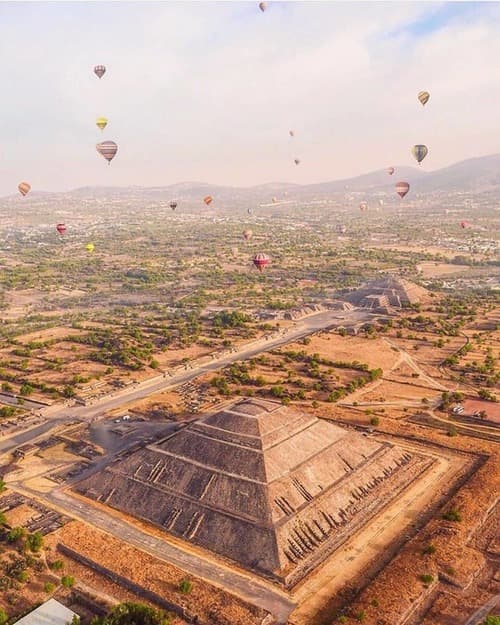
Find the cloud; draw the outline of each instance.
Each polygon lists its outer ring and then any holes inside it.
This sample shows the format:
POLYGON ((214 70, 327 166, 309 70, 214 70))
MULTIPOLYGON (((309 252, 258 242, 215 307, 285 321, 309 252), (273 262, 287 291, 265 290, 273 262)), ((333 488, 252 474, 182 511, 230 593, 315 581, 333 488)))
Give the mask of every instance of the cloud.
POLYGON ((346 177, 392 164, 412 164, 411 145, 422 141, 431 149, 423 167, 437 168, 467 157, 499 151, 494 129, 499 128, 500 100, 497 61, 500 56, 500 11, 494 3, 372 3, 272 2, 263 14, 255 2, 163 3, 50 3, 0 3, 0 52, 3 86, 0 107, 0 194, 10 193, 20 179, 30 179, 34 188, 63 189, 95 184, 168 184, 186 179, 237 185, 271 181, 310 182, 346 177), (103 138, 117 141, 120 152, 110 167, 96 154, 95 143, 103 138), (94 124, 96 115, 107 115, 110 123, 102 136, 94 124), (92 73, 93 65, 103 62, 109 70, 100 82, 92 73), (422 88, 432 95, 424 110, 415 97, 422 88), (291 127, 297 131, 294 140, 287 133, 291 127), (299 168, 292 163, 296 156, 302 159, 299 168))

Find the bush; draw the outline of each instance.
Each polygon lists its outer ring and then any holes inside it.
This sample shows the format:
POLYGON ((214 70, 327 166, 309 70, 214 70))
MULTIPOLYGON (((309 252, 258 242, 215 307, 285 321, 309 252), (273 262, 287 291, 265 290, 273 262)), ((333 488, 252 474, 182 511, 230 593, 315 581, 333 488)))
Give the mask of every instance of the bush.
POLYGON ((185 578, 179 583, 179 591, 184 594, 189 594, 192 590, 192 583, 189 579, 185 578))
POLYGON ((55 584, 51 582, 47 582, 44 586, 44 592, 48 594, 54 592, 55 588, 55 584))
POLYGON ((429 544, 423 549, 422 553, 425 555, 431 555, 435 553, 436 552, 436 548, 433 544, 429 544))
POLYGON ((379 417, 375 416, 372 416, 370 420, 370 424, 374 426, 378 426, 380 423, 380 421, 379 417))
POLYGON ((70 588, 74 585, 75 581, 74 577, 72 576, 66 575, 61 578, 61 582, 62 586, 66 588, 70 588))
POLYGON ((38 552, 41 548, 43 544, 43 536, 40 531, 35 533, 28 535, 26 542, 27 547, 33 552, 38 552))
POLYGON ((457 509, 453 508, 443 514, 442 517, 444 520, 456 522, 460 522, 462 519, 462 517, 460 513, 457 509))
POLYGON ((484 622, 484 625, 500 625, 500 615, 491 615, 487 616, 484 622))
POLYGON ((61 560, 57 560, 52 563, 49 564, 49 566, 52 570, 56 571, 61 570, 64 566, 64 562, 61 560))
POLYGON ((429 574, 422 574, 420 577, 421 581, 425 583, 425 584, 429 584, 433 582, 434 580, 434 579, 433 575, 429 574))
POLYGON ((355 616, 355 618, 358 622, 362 622, 365 618, 365 610, 361 609, 355 616))
POLYGON ((4 625, 8 620, 8 616, 6 612, 4 610, 0 608, 0 625, 4 625))

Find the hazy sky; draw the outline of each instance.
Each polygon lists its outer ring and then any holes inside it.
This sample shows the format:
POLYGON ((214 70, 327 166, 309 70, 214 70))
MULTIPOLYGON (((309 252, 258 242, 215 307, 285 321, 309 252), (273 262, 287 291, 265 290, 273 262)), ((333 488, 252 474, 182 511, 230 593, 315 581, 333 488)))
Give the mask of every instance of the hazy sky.
POLYGON ((22 179, 39 189, 60 190, 89 185, 164 185, 189 180, 234 185, 249 185, 273 181, 305 183, 338 179, 389 166, 414 164, 409 148, 416 143, 428 144, 429 153, 422 167, 432 170, 469 157, 500 152, 500 3, 470 2, 270 2, 264 14, 256 2, 57 2, 0 2, 0 195, 11 194, 22 179), (111 166, 95 151, 95 142, 108 139, 118 142, 119 151, 111 166), (428 90, 432 97, 424 109, 416 99, 419 90, 428 90), (101 81, 92 72, 95 64, 106 64, 107 72, 101 81), (110 118, 103 134, 94 125, 98 115, 110 118), (295 139, 287 133, 294 128, 295 139))

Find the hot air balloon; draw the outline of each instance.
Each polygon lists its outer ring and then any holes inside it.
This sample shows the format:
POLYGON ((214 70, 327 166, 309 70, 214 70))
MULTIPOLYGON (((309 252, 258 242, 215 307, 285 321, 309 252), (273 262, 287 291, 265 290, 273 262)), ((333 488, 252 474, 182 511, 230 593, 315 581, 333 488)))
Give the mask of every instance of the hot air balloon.
POLYGON ((105 127, 106 127, 108 122, 107 118, 103 117, 98 117, 96 120, 96 124, 98 128, 102 131, 103 131, 105 127))
POLYGON ((253 261, 254 264, 260 272, 262 272, 265 266, 269 264, 270 260, 268 256, 267 255, 262 253, 259 253, 254 256, 253 261))
POLYGON ((395 186, 397 194, 402 198, 404 198, 408 192, 410 188, 410 186, 408 182, 398 182, 395 186))
POLYGON ((210 196, 205 196, 203 200, 207 206, 213 201, 213 198, 210 196))
POLYGON ((379 202, 378 202, 380 207, 382 207, 384 205, 384 201, 381 199, 380 198, 379 202))
POLYGON ((387 168, 387 172, 389 175, 393 175, 394 171, 395 173, 395 168, 393 167, 389 167, 387 168))
POLYGON ((105 74, 106 70, 105 66, 101 65, 98 65, 94 67, 94 73, 101 79, 104 74, 105 74))
POLYGON ((347 229, 347 227, 346 226, 342 224, 338 224, 336 227, 336 231, 341 234, 342 234, 346 233, 347 229))
POLYGON ((429 93, 425 91, 422 91, 418 93, 418 98, 422 105, 425 106, 425 105, 428 101, 430 97, 430 95, 429 93))
POLYGON ((263 12, 267 9, 267 2, 263 1, 264 2, 260 2, 259 5, 260 10, 263 12))
POLYGON ((361 211, 365 211, 368 210, 368 203, 366 201, 362 201, 359 205, 359 207, 361 211))
POLYGON ((272 203, 277 203, 278 201, 276 197, 273 197, 272 199, 272 203))
POLYGON ((300 164, 300 160, 298 159, 294 159, 294 163, 297 165, 300 164))
POLYGON ((28 183, 26 182, 22 182, 18 185, 18 189, 20 193, 24 196, 28 195, 27 194, 31 189, 31 185, 28 183))
POLYGON ((108 162, 109 165, 111 161, 115 156, 117 152, 118 148, 116 143, 112 141, 106 141, 96 144, 96 149, 108 162))
POLYGON ((289 130, 289 134, 292 138, 293 136, 294 138, 295 134, 293 130, 289 130))
POLYGON ((93 243, 87 243, 85 247, 88 252, 90 253, 94 251, 94 247, 95 247, 93 243))
POLYGON ((243 231, 243 237, 245 240, 249 240, 252 236, 253 234, 252 230, 248 229, 243 231))
POLYGON ((56 228, 59 234, 61 235, 65 234, 65 233, 67 229, 64 223, 58 223, 56 226, 56 228))
POLYGON ((460 225, 462 229, 468 228, 472 225, 469 222, 464 220, 460 222, 460 225))
POLYGON ((253 212, 251 208, 248 208, 247 211, 248 214, 252 214, 252 212, 253 212))
POLYGON ((172 210, 175 210, 177 206, 177 202, 175 201, 171 201, 169 205, 172 210))
POLYGON ((418 144, 413 146, 412 150, 412 154, 419 164, 421 163, 428 153, 428 148, 424 145, 418 144))

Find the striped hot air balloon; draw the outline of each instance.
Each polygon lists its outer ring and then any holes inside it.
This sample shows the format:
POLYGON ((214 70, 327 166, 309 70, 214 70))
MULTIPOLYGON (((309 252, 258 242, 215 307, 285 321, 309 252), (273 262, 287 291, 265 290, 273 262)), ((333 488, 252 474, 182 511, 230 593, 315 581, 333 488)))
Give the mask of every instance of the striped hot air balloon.
POLYGON ((395 168, 393 167, 389 167, 387 168, 387 172, 389 175, 393 175, 395 171, 395 168))
POLYGON ((98 117, 96 120, 96 124, 98 128, 102 131, 103 131, 106 126, 107 126, 108 122, 107 118, 103 117, 98 117))
POLYGON ((269 264, 270 260, 270 259, 267 255, 262 253, 259 253, 255 255, 253 259, 253 263, 257 269, 261 272, 262 272, 265 266, 269 264))
POLYGON ((97 144, 96 147, 97 150, 108 162, 109 165, 111 161, 115 156, 117 152, 118 148, 116 143, 112 141, 105 141, 97 144))
POLYGON ((430 97, 430 95, 429 93, 425 91, 422 91, 418 93, 418 98, 422 105, 425 106, 425 105, 428 101, 430 97))
POLYGON ((412 150, 412 154, 419 164, 421 163, 428 153, 428 149, 425 145, 419 144, 418 144, 413 146, 412 150))
POLYGON ((253 234, 252 230, 248 229, 247 229, 243 231, 243 237, 245 240, 249 240, 251 238, 253 234))
POLYGON ((213 198, 211 196, 207 196, 203 198, 204 203, 208 206, 211 202, 212 204, 213 198))
POLYGON ((21 182, 20 184, 19 182, 18 188, 19 192, 24 196, 26 196, 29 191, 31 190, 31 186, 29 183, 25 182, 21 182))
POLYGON ((61 235, 65 234, 65 233, 67 229, 66 225, 63 223, 58 223, 56 226, 56 228, 59 234, 61 235))
POLYGON ((402 182, 398 182, 395 186, 397 194, 403 199, 408 192, 410 188, 410 186, 408 182, 400 181, 402 182))
POLYGON ((94 72, 98 77, 100 80, 104 74, 105 74, 106 70, 105 66, 101 65, 96 65, 94 68, 94 72))

